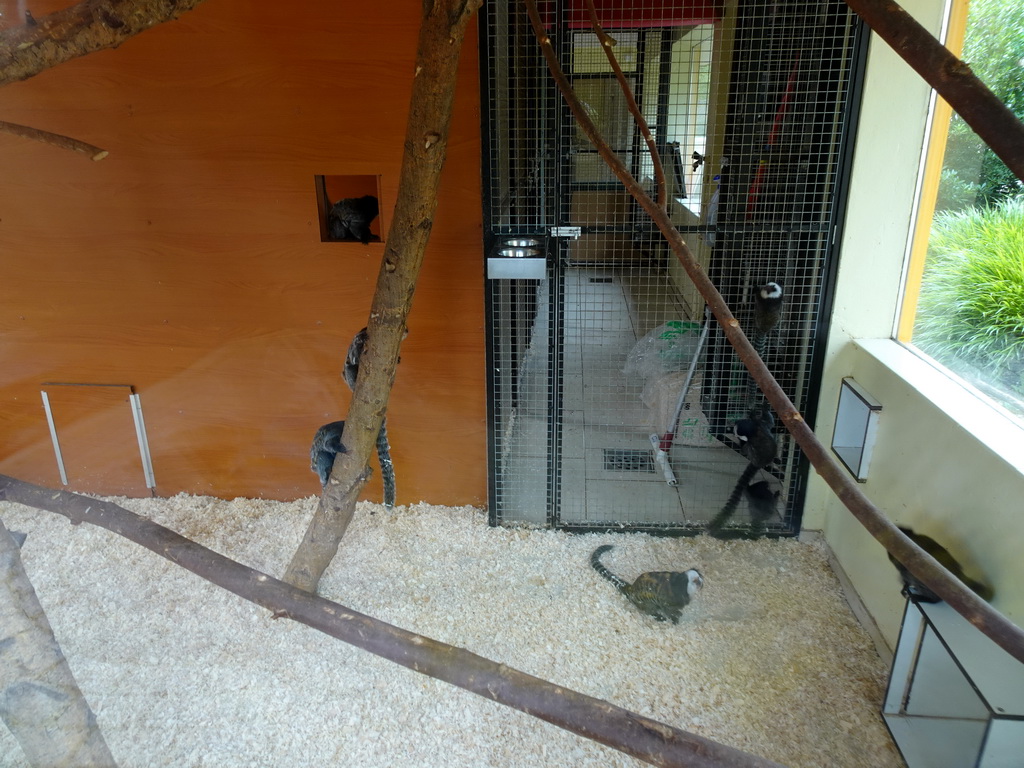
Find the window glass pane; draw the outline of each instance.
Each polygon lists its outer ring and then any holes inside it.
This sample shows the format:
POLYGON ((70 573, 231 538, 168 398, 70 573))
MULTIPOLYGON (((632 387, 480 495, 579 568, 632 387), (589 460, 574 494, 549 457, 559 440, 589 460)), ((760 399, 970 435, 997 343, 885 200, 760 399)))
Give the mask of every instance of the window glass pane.
MULTIPOLYGON (((941 175, 935 195, 935 207, 910 341, 916 348, 974 385, 1018 416, 1024 416, 1024 186, 967 126, 956 113, 949 119, 941 175)), ((1019 0, 971 0, 962 56, 976 74, 1019 117, 1024 118, 1024 4, 1019 0)))
POLYGON ((703 158, 707 150, 706 142, 712 61, 712 25, 703 25, 682 37, 672 48, 672 67, 668 114, 668 141, 679 141, 679 148, 687 178, 686 190, 681 190, 686 196, 685 204, 695 214, 699 215, 702 196, 703 171, 695 169, 691 171, 694 151, 703 158))
MULTIPOLYGON (((577 74, 594 73, 614 73, 600 42, 591 29, 573 34, 573 50, 572 71, 577 74)), ((637 65, 638 33, 619 30, 605 30, 616 42, 613 50, 621 70, 625 73, 635 72, 637 65)))
MULTIPOLYGON (((626 99, 618 82, 614 77, 601 77, 603 78, 575 79, 572 85, 578 99, 600 133, 612 149, 619 153, 630 150, 635 124, 633 118, 628 109, 626 99)), ((593 146, 583 129, 576 124, 574 135, 574 149, 593 150, 593 146)), ((630 87, 635 88, 634 78, 627 78, 630 87)))

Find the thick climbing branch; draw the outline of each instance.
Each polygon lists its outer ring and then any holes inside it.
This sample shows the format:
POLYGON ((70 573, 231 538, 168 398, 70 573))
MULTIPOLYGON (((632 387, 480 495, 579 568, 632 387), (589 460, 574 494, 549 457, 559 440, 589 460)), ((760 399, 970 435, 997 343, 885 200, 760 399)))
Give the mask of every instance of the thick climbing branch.
POLYGON ((72 493, 52 490, 0 475, 0 498, 63 515, 73 523, 91 523, 119 534, 224 589, 274 612, 274 616, 292 619, 381 657, 531 715, 655 765, 694 768, 781 768, 778 764, 717 743, 497 663, 462 649, 407 631, 359 613, 236 562, 115 504, 72 493))
MULTIPOLYGON (((28 15, 26 24, 0 32, 0 86, 27 79, 47 69, 77 57, 101 50, 116 47, 131 37, 163 22, 175 19, 185 12, 200 4, 204 0, 85 0, 36 20, 28 15)), ((108 151, 69 137, 14 123, 0 122, 0 131, 86 154, 94 161, 106 158, 108 151)))
POLYGON ((49 68, 74 58, 104 49, 117 47, 131 37, 161 23, 172 20, 199 5, 203 0, 85 0, 22 26, 0 32, 0 86, 27 79, 49 68))
POLYGON ((76 139, 30 127, 0 120, 0 132, 34 140, 63 149, 79 152, 88 156, 95 161, 101 160, 108 156, 108 151, 76 139))
POLYGON ((984 83, 973 74, 969 65, 956 57, 900 6, 892 0, 846 0, 847 5, 855 12, 951 106, 1019 179, 1024 180, 1024 125, 1002 101, 994 95, 984 83))
POLYGON ((19 549, 11 534, 0 520, 0 717, 19 743, 30 765, 64 768, 87 765, 99 768, 116 768, 116 764, 102 736, 93 713, 78 686, 22 564, 19 549))
POLYGON ((467 26, 482 0, 429 0, 424 2, 397 200, 367 325, 367 338, 343 436, 346 453, 338 454, 332 474, 308 529, 283 578, 289 583, 312 592, 336 553, 354 512, 356 499, 369 476, 368 463, 385 414, 409 311, 433 222, 442 167, 445 160, 459 55, 467 26))
POLYGON ((579 102, 562 70, 533 0, 524 0, 535 33, 553 78, 575 118, 604 160, 630 193, 652 218, 697 289, 713 312, 725 335, 771 405, 819 474, 846 507, 884 547, 946 602, 1017 659, 1024 662, 1024 632, 967 588, 938 562, 902 533, 860 490, 828 453, 755 351, 722 296, 692 255, 682 237, 665 212, 645 192, 601 135, 579 102))

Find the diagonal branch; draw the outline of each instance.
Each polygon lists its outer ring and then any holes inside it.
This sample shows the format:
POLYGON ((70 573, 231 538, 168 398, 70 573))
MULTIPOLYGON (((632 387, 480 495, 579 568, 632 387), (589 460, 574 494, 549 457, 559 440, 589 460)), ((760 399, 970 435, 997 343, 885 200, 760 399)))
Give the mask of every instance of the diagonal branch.
POLYGON ((971 70, 968 64, 959 59, 893 0, 846 0, 847 5, 856 13, 952 107, 1019 179, 1024 180, 1024 124, 971 70))
POLYGON ((94 161, 100 161, 109 155, 108 151, 82 141, 62 135, 22 125, 4 121, 0 121, 0 132, 9 134, 37 141, 60 148, 79 152, 89 156, 94 161))
POLYGON ((577 99, 561 67, 533 0, 524 0, 534 30, 554 81, 578 123, 613 172, 654 221, 697 289, 713 312, 725 335, 771 405, 818 473, 847 508, 884 547, 947 603, 1018 660, 1024 661, 1024 631, 968 589, 952 574, 899 530, 861 491, 831 457, 760 358, 720 293, 697 262, 668 216, 646 193, 603 138, 577 99))
POLYGON ((636 101, 633 93, 612 50, 617 42, 603 30, 598 20, 593 0, 587 0, 587 8, 592 26, 626 99, 626 104, 644 138, 651 156, 656 183, 658 205, 663 209, 667 209, 667 190, 665 174, 658 150, 647 123, 636 101))
POLYGON ((680 768, 783 768, 777 764, 676 728, 508 667, 462 649, 410 632, 349 609, 243 565, 112 503, 68 492, 57 491, 0 475, 0 499, 67 516, 72 523, 91 523, 121 535, 222 588, 274 612, 275 617, 286 617, 408 668, 521 711, 655 765, 680 768))
POLYGON ((0 32, 0 86, 27 79, 49 68, 83 55, 118 46, 135 35, 161 23, 172 20, 199 5, 205 0, 83 0, 76 4, 41 18, 32 23, 0 32))

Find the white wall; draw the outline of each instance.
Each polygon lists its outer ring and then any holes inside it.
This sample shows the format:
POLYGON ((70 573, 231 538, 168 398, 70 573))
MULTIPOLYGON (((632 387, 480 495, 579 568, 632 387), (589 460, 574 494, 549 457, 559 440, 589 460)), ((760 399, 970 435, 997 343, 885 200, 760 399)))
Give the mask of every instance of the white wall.
MULTIPOLYGON (((876 38, 871 41, 860 124, 857 135, 849 206, 843 235, 833 320, 828 343, 816 432, 824 444, 830 445, 841 378, 851 376, 883 404, 877 440, 867 482, 861 486, 866 495, 893 520, 939 539, 964 565, 967 571, 996 587, 994 606, 1020 625, 1024 621, 1024 432, 890 339, 898 301, 929 98, 929 88, 885 43, 876 38)), ((803 522, 804 529, 820 529, 891 648, 896 641, 903 604, 898 576, 881 548, 812 471, 803 522)), ((933 0, 906 0, 900 4, 936 35, 941 26, 943 5, 933 0)))

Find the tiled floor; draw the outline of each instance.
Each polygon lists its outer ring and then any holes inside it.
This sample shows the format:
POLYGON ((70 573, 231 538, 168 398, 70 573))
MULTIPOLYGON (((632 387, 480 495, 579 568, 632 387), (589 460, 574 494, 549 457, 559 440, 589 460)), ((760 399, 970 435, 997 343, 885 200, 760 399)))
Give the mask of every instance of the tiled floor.
MULTIPOLYGON (((638 277, 595 268, 572 268, 566 274, 563 319, 563 355, 559 523, 568 525, 678 527, 698 525, 710 519, 724 503, 746 462, 739 454, 704 434, 697 434, 699 445, 684 445, 678 436, 668 454, 678 485, 669 485, 658 466, 634 470, 606 466, 606 451, 641 451, 653 457, 650 435, 665 428, 656 426, 656 412, 642 401, 645 378, 634 370, 624 371, 630 353, 646 333, 670 320, 689 320, 688 312, 663 276, 638 277)), ((547 313, 543 309, 537 317, 530 351, 520 371, 520 403, 503 458, 500 491, 504 521, 545 524, 549 486, 547 388, 550 358, 547 348, 547 313)), ((681 384, 666 389, 671 400, 666 407, 671 414, 681 384)), ((684 420, 697 423, 699 414, 684 413, 684 420)), ((683 371, 690 359, 688 354, 682 364, 683 371)))

